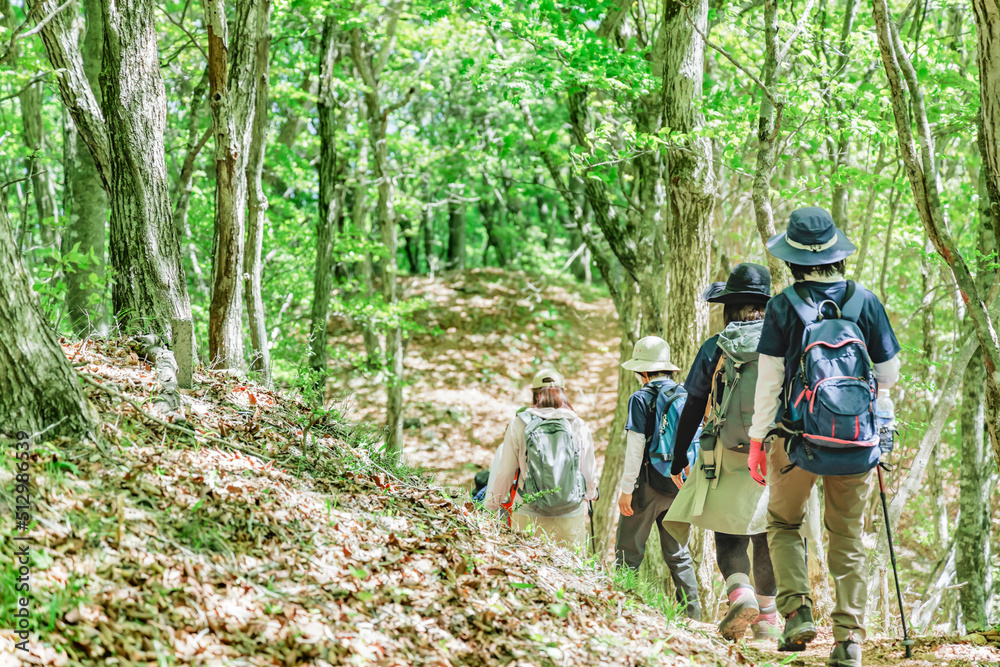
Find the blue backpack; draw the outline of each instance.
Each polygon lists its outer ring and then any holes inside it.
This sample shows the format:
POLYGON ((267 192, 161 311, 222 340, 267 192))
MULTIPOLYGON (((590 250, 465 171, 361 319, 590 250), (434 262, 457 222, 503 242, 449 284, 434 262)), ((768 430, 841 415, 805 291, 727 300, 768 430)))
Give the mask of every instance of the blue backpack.
MULTIPOLYGON (((654 407, 646 422, 646 449, 644 453, 643 470, 647 485, 661 493, 674 495, 679 491, 671 478, 671 470, 673 455, 674 436, 676 429, 676 417, 672 422, 669 418, 670 407, 676 402, 676 416, 681 413, 687 398, 687 391, 680 383, 666 388, 662 382, 655 382, 646 385, 643 390, 656 392, 654 407)), ((688 447, 687 455, 689 465, 693 465, 696 458, 701 431, 700 427, 688 447)))
POLYGON ((864 337, 857 324, 864 302, 863 289, 849 280, 843 307, 829 299, 813 304, 804 288, 801 294, 794 284, 782 291, 805 326, 802 341, 800 365, 786 390, 783 428, 791 434, 785 441, 790 463, 816 475, 849 475, 868 472, 879 463, 881 453, 874 411, 877 386, 864 337))

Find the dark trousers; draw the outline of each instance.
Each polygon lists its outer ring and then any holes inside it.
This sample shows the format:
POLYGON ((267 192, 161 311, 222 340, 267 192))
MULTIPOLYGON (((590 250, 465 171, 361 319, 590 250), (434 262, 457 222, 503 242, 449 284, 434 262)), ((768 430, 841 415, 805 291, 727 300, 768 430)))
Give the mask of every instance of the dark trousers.
POLYGON ((631 506, 633 513, 631 517, 620 516, 617 530, 615 551, 617 564, 627 566, 633 570, 638 570, 644 558, 646 543, 654 522, 658 529, 662 555, 670 571, 676 590, 677 600, 686 606, 687 617, 700 620, 701 612, 698 596, 698 588, 694 565, 686 546, 678 543, 662 526, 662 521, 674 498, 658 493, 641 482, 632 496, 631 506))
POLYGON ((751 564, 748 549, 749 544, 753 542, 753 578, 756 593, 773 598, 777 592, 776 584, 767 541, 767 532, 754 535, 733 535, 715 532, 715 537, 718 566, 724 578, 728 579, 732 575, 737 573, 750 574, 751 564))

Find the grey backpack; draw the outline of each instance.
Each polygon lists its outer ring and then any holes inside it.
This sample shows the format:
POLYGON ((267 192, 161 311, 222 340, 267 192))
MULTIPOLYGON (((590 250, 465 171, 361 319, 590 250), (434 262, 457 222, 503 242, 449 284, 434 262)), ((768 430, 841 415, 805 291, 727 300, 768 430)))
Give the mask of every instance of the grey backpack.
POLYGON ((714 376, 708 416, 704 430, 713 433, 726 449, 748 454, 750 440, 748 432, 753 418, 759 356, 757 349, 763 325, 762 321, 730 323, 719 335, 718 344, 724 353, 714 376), (718 395, 720 385, 716 380, 720 374, 723 382, 721 396, 718 395))
POLYGON ((519 494, 529 498, 528 506, 540 516, 561 516, 577 508, 585 495, 585 483, 580 468, 580 454, 578 445, 574 442, 569 421, 565 418, 545 419, 524 410, 519 416, 525 424, 526 460, 527 470, 521 470, 519 494))

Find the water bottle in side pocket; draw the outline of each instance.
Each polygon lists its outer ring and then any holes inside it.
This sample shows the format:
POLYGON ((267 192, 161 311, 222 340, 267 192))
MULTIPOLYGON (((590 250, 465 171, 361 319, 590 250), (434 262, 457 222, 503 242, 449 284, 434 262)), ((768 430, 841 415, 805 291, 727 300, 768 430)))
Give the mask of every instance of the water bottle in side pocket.
POLYGON ((894 409, 894 404, 889 394, 889 389, 879 389, 875 404, 875 409, 876 425, 878 429, 880 440, 879 446, 883 455, 892 452, 894 445, 895 422, 894 409))

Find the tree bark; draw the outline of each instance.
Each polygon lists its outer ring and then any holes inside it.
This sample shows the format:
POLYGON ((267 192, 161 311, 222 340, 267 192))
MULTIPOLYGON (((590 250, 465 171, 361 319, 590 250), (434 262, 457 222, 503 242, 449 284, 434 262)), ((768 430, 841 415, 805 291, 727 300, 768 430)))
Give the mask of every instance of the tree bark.
POLYGON ((29 435, 45 432, 45 437, 66 436, 79 437, 90 433, 96 416, 81 390, 71 367, 39 307, 37 299, 32 289, 33 280, 25 270, 18 254, 6 208, 0 198, 0 414, 5 415, 2 431, 13 437, 23 431, 29 435))
POLYGON ((986 605, 989 592, 986 585, 988 575, 990 527, 988 450, 985 435, 985 372, 981 352, 977 350, 965 371, 962 384, 961 428, 962 438, 960 448, 961 474, 959 502, 959 517, 956 535, 956 570, 959 583, 964 584, 959 591, 959 603, 967 630, 985 629, 988 624, 986 605))
MULTIPOLYGON (((958 581, 962 586, 958 593, 962 619, 967 630, 985 629, 988 624, 987 604, 990 592, 988 588, 991 526, 989 455, 985 426, 985 370, 981 351, 977 351, 966 368, 962 383, 961 430, 962 436, 960 452, 961 469, 958 523, 955 536, 956 552, 955 565, 958 581)), ((980 171, 978 180, 979 200, 979 250, 982 257, 990 257, 998 249, 996 230, 998 226, 997 212, 987 194, 989 167, 985 166, 980 171)), ((978 279, 980 289, 986 290, 992 277, 989 272, 983 270, 978 279)), ((986 138, 980 121, 979 134, 981 147, 986 138)))
MULTIPOLYGON (((42 29, 41 35, 49 60, 56 74, 63 102, 72 115, 78 131, 91 152, 106 188, 110 190, 111 182, 109 136, 100 102, 91 87, 80 51, 71 28, 73 19, 69 13, 56 11, 60 4, 54 0, 41 0, 27 4, 36 16, 53 16, 42 29)), ((119 77, 121 72, 110 71, 110 76, 119 77)), ((102 22, 106 19, 102 12, 102 22)))
POLYGON ((267 138, 271 35, 270 29, 271 9, 271 0, 257 0, 257 19, 254 34, 254 105, 251 137, 245 175, 247 183, 248 202, 247 211, 247 246, 245 250, 243 272, 245 301, 252 349, 251 370, 260 373, 262 382, 267 386, 271 386, 271 365, 262 292, 262 251, 264 228, 267 221, 268 201, 262 186, 262 176, 267 138))
POLYGON ((256 58, 257 26, 261 9, 254 0, 241 0, 236 3, 236 19, 231 48, 224 0, 210 0, 205 3, 208 40, 209 103, 215 140, 216 176, 212 279, 212 296, 209 309, 209 360, 212 368, 243 368, 242 323, 242 276, 245 245, 247 186, 246 171, 251 140, 256 96, 256 58))
MULTIPOLYGON (((62 241, 64 253, 71 250, 79 243, 78 252, 91 256, 91 262, 87 269, 68 272, 66 276, 66 306, 71 325, 75 334, 81 338, 92 331, 106 328, 106 310, 101 291, 105 280, 105 274, 108 209, 108 198, 92 154, 85 146, 77 146, 75 124, 69 119, 72 131, 67 134, 66 180, 72 204, 69 209, 62 241), (90 278, 91 273, 97 278, 94 282, 90 278)), ((100 0, 84 0, 83 6, 86 23, 83 45, 83 67, 89 84, 100 103, 99 80, 104 44, 103 19, 100 0)))
MULTIPOLYGON (((757 229, 763 243, 776 233, 770 190, 771 177, 774 168, 776 148, 775 108, 768 95, 762 94, 758 122, 758 150, 752 190, 752 198, 757 229)), ((778 47, 777 0, 765 0, 764 10, 765 60, 763 70, 763 81, 770 91, 776 88, 779 68, 778 47)), ((778 292, 787 282, 787 272, 783 263, 766 250, 765 251, 774 289, 778 292)))
POLYGON ((176 235, 181 243, 186 243, 196 288, 208 299, 209 289, 201 268, 188 220, 192 184, 197 158, 212 133, 211 128, 203 132, 200 129, 200 120, 208 84, 208 67, 192 91, 188 111, 188 131, 186 151, 173 197, 175 202, 172 217, 176 235))
MULTIPOLYGON (((37 219, 37 230, 42 245, 51 249, 55 248, 58 217, 55 205, 55 185, 49 171, 41 168, 40 159, 48 149, 46 144, 42 105, 43 83, 38 81, 23 88, 18 95, 22 125, 22 140, 29 153, 25 159, 25 174, 30 178, 37 219)), ((9 0, 0 0, 0 12, 4 16, 7 29, 12 35, 19 23, 9 0)), ((18 47, 16 43, 11 46, 9 61, 14 70, 18 69, 18 47)))
MULTIPOLYGON (((107 121, 107 136, 114 149, 109 151, 110 255, 115 274, 112 309, 123 331, 151 331, 169 338, 172 318, 190 319, 191 313, 178 242, 170 215, 168 177, 165 166, 163 141, 166 117, 166 98, 159 66, 153 2, 119 2, 101 0, 105 29, 105 45, 102 74, 104 117, 107 121)), ((73 114, 79 128, 81 119, 90 124, 87 109, 82 108, 73 114)), ((100 156, 94 153, 100 167, 100 156)))
POLYGON ((449 199, 448 206, 449 233, 445 269, 460 271, 465 270, 466 258, 466 221, 464 207, 461 203, 449 199))
MULTIPOLYGON (((602 490, 601 496, 594 504, 594 520, 596 552, 600 557, 606 553, 617 521, 619 492, 619 486, 623 470, 626 450, 625 429, 628 413, 628 402, 636 385, 634 373, 618 366, 617 386, 618 390, 613 420, 610 427, 599 486, 602 490)), ((619 353, 622 363, 631 358, 633 345, 639 337, 639 326, 637 288, 631 276, 626 276, 625 282, 620 291, 622 299, 616 306, 621 334, 619 353)), ((648 554, 658 553, 647 549, 648 554)))
MULTIPOLYGON (((965 260, 951 236, 940 197, 940 183, 935 161, 933 138, 927 118, 922 91, 915 71, 901 43, 890 18, 887 0, 873 0, 876 30, 880 51, 888 80, 902 159, 908 175, 917 209, 926 231, 937 251, 951 268, 982 348, 986 373, 986 420, 997 463, 1000 467, 1000 343, 994 323, 965 260), (918 155, 912 132, 909 111, 903 88, 903 78, 909 92, 921 148, 918 155)), ((994 184, 991 193, 999 191, 1000 176, 993 167, 1000 163, 1000 146, 997 142, 995 123, 1000 117, 992 115, 994 109, 1000 111, 1000 79, 993 80, 988 75, 981 83, 983 123, 987 135, 984 143, 986 154, 984 161, 989 167, 990 177, 994 184)), ((980 41, 980 66, 990 68, 990 58, 995 49, 1000 51, 1000 42, 991 37, 1000 27, 1000 11, 993 0, 975 0, 974 5, 980 41)))
MULTIPOLYGON (((670 343, 673 361, 682 368, 689 368, 707 332, 708 308, 701 298, 702 291, 710 279, 710 222, 715 200, 716 185, 712 165, 712 146, 709 138, 699 138, 665 150, 667 163, 664 176, 667 190, 666 223, 667 256, 664 261, 669 268, 666 296, 670 326, 665 327, 663 337, 670 343)), ((704 33, 707 27, 708 0, 693 3, 690 9, 677 0, 665 0, 663 21, 667 47, 663 76, 664 125, 682 136, 695 134, 703 126, 702 99, 704 40, 695 32, 692 22, 704 33)))
POLYGON ((319 205, 317 220, 317 249, 311 317, 310 366, 319 372, 325 369, 327 360, 327 324, 334 273, 333 245, 336 233, 343 217, 346 188, 344 176, 345 162, 337 151, 336 136, 341 123, 342 107, 335 94, 336 70, 341 54, 338 25, 333 15, 324 19, 321 47, 317 112, 319 124, 320 154, 318 163, 319 205))
MULTIPOLYGON (((351 30, 351 54, 364 87, 364 97, 371 150, 373 157, 373 171, 377 183, 378 197, 375 216, 384 254, 377 265, 385 307, 394 308, 398 302, 397 281, 397 218, 394 207, 395 179, 389 164, 387 133, 387 120, 392 108, 383 108, 381 96, 381 75, 391 53, 398 21, 402 8, 400 3, 394 3, 386 9, 383 19, 385 30, 384 41, 375 58, 363 42, 360 28, 356 27, 351 30)), ((401 322, 397 318, 386 326, 384 349, 386 361, 386 387, 387 395, 385 451, 391 456, 400 457, 403 449, 403 360, 404 352, 401 322)), ((412 88, 393 108, 400 107, 413 92, 412 88)))

